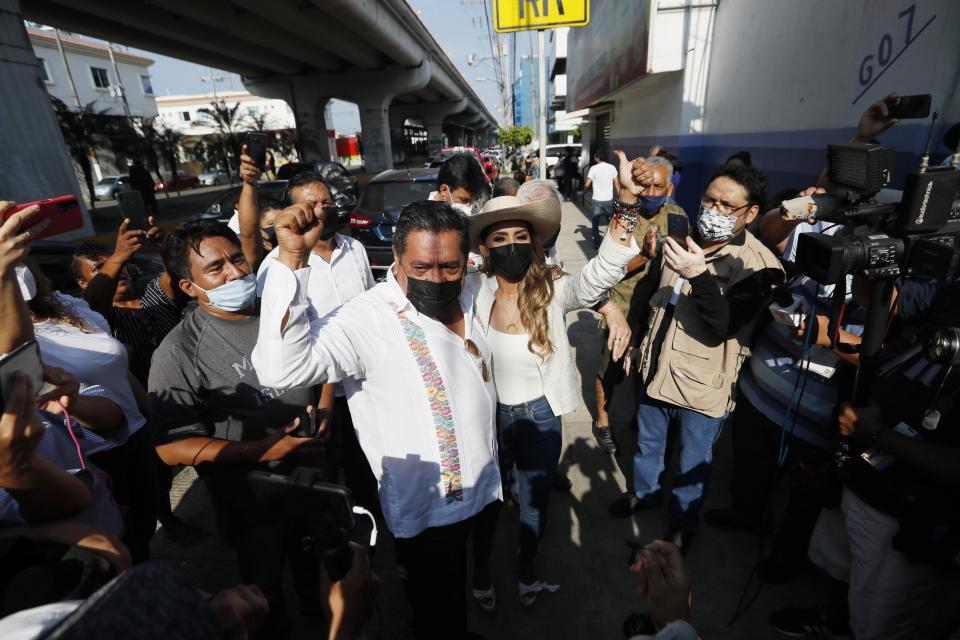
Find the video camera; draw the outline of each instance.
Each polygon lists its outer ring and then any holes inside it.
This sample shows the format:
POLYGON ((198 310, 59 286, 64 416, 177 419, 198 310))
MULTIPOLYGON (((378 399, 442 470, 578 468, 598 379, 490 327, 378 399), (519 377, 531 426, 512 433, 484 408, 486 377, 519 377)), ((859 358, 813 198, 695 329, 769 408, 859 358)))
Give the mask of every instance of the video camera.
POLYGON ((841 284, 847 274, 859 274, 871 279, 892 278, 903 275, 913 275, 946 280, 955 279, 960 255, 960 174, 957 170, 955 153, 953 166, 927 167, 927 154, 917 170, 907 174, 902 199, 896 204, 873 203, 872 198, 890 182, 894 165, 894 148, 888 145, 851 143, 828 145, 828 171, 832 192, 784 202, 784 209, 798 211, 797 217, 814 217, 820 221, 840 223, 846 226, 844 234, 807 233, 799 235, 796 258, 799 271, 823 284, 841 284))

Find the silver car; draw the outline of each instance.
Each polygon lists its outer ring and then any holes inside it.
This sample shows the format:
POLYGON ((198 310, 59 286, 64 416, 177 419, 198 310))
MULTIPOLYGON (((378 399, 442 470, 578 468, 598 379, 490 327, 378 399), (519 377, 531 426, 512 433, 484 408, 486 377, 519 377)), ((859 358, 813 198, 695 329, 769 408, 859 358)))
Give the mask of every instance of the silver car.
POLYGON ((103 177, 94 187, 94 195, 97 200, 106 199, 115 199, 117 194, 122 191, 128 191, 132 190, 130 179, 128 175, 103 177))
POLYGON ((214 170, 210 171, 205 171, 198 176, 201 186, 216 186, 230 184, 230 176, 227 171, 221 170, 214 170))

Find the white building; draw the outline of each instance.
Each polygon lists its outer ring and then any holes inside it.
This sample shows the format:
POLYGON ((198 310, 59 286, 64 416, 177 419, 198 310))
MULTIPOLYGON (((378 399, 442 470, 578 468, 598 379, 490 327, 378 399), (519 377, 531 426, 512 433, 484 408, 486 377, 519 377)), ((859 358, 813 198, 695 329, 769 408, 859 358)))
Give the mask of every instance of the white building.
POLYGON ((49 94, 59 99, 71 109, 76 110, 78 98, 82 106, 92 103, 97 111, 119 116, 125 116, 120 87, 125 91, 131 117, 152 117, 158 114, 151 82, 149 69, 154 60, 124 51, 114 45, 113 56, 116 66, 111 62, 109 49, 104 45, 60 32, 64 56, 61 56, 54 31, 29 28, 27 32, 34 52, 39 62, 40 73, 49 94), (69 77, 71 73, 76 91, 75 95, 69 77))
POLYGON ((240 107, 236 115, 237 131, 250 130, 252 126, 254 118, 264 117, 264 129, 272 131, 292 129, 296 128, 294 113, 285 101, 254 96, 245 91, 235 91, 212 94, 160 96, 156 99, 159 115, 158 124, 177 130, 186 135, 202 136, 218 132, 207 115, 199 110, 210 107, 212 103, 222 100, 230 108, 239 103, 240 107))
MULTIPOLYGON (((936 162, 948 152, 939 142, 946 128, 960 120, 960 40, 956 36, 960 7, 956 0, 928 0, 912 3, 889 0, 807 0, 726 0, 720 1, 667 0, 592 0, 590 25, 570 30, 568 42, 566 101, 567 116, 583 117, 582 138, 584 150, 624 150, 631 155, 645 154, 656 143, 679 155, 683 169, 678 201, 690 212, 696 212, 702 191, 713 172, 732 153, 742 149, 751 152, 754 164, 768 174, 770 193, 785 188, 804 188, 814 183, 824 165, 826 144, 848 141, 863 110, 892 92, 904 95, 929 93, 940 118, 934 132, 932 153, 936 162)), ((895 186, 901 186, 904 172, 913 169, 926 143, 930 119, 902 121, 879 138, 897 149, 895 186)))

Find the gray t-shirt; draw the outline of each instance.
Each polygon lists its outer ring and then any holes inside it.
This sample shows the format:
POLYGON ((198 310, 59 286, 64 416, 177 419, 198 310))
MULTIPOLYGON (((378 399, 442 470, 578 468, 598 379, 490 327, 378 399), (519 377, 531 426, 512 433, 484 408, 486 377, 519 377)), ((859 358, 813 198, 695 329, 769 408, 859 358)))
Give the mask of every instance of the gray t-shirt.
POLYGON ((316 394, 313 388, 282 390, 260 385, 251 361, 251 355, 258 338, 259 316, 233 321, 220 319, 197 307, 187 312, 181 323, 172 330, 154 352, 148 384, 153 426, 157 443, 165 443, 189 437, 201 436, 237 441, 258 440, 304 414, 307 405, 316 405, 316 394))

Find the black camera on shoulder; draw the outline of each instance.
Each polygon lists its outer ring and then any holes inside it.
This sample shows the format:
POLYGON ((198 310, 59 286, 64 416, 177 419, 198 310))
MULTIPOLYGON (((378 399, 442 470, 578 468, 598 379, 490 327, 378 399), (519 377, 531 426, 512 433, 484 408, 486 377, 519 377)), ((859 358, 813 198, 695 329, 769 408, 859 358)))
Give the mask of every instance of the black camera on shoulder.
POLYGON ((956 169, 957 153, 952 166, 929 167, 926 153, 917 170, 907 174, 902 199, 897 203, 876 203, 872 198, 890 182, 893 173, 895 150, 890 145, 849 143, 828 146, 828 171, 832 193, 811 196, 805 210, 820 221, 844 224, 846 228, 841 234, 802 233, 798 240, 796 263, 801 272, 824 284, 841 283, 847 274, 856 274, 875 279, 912 275, 947 280, 956 278, 960 256, 960 173, 956 169))

